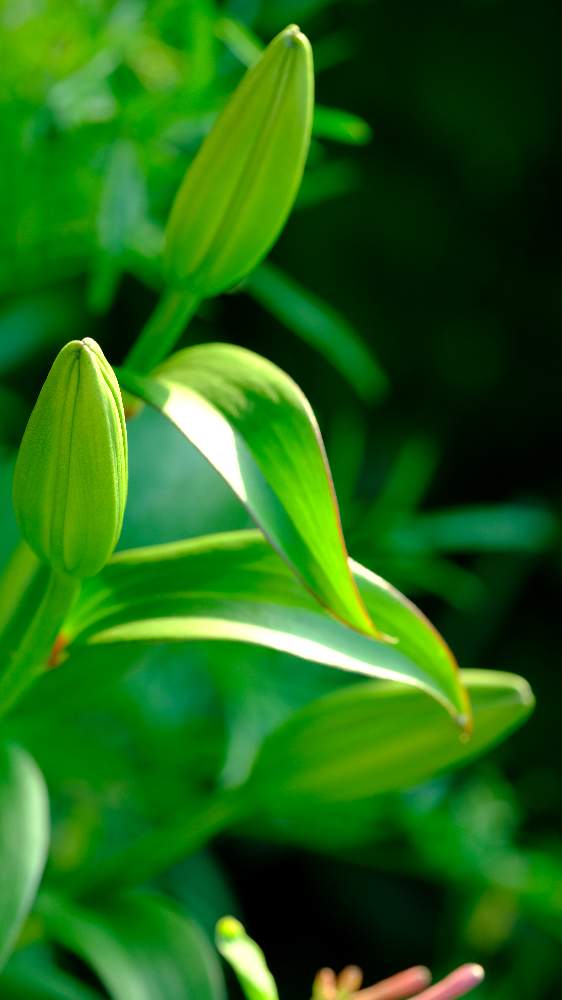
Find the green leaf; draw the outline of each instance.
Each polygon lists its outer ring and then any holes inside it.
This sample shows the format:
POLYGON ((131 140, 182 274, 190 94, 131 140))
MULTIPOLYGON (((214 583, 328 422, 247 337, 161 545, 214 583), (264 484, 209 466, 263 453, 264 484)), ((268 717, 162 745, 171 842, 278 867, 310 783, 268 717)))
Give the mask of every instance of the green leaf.
POLYGON ((209 943, 197 925, 166 900, 155 895, 123 893, 107 900, 103 908, 85 909, 61 898, 49 895, 41 898, 39 910, 48 934, 61 946, 73 952, 92 967, 113 1000, 162 1000, 169 997, 184 1000, 225 1000, 225 991, 220 966, 209 943))
POLYGON ((372 134, 371 128, 363 119, 358 116, 343 110, 319 106, 317 105, 315 109, 313 125, 313 134, 318 137, 331 140, 350 145, 364 145, 370 141, 372 134))
POLYGON ((119 377, 124 388, 163 412, 220 473, 288 564, 323 605, 356 629, 373 634, 375 630, 362 603, 349 569, 338 508, 320 431, 310 405, 296 384, 274 364, 246 350, 229 345, 213 344, 184 349, 170 358, 147 378, 122 369, 119 377))
POLYGON ((0 995, 6 1000, 99 1000, 99 994, 59 969, 51 962, 42 957, 38 961, 35 955, 28 955, 27 950, 15 955, 10 961, 0 977, 0 995))
POLYGON ((278 1000, 278 992, 273 978, 267 966, 263 952, 259 947, 246 933, 241 923, 233 917, 224 917, 218 922, 216 930, 216 938, 217 948, 235 972, 245 995, 248 1000, 278 1000))
POLYGON ((275 812, 300 801, 322 804, 348 802, 416 785, 445 770, 462 765, 491 747, 524 722, 535 704, 527 682, 515 675, 500 672, 466 670, 461 675, 470 695, 474 716, 474 726, 471 738, 458 734, 436 704, 413 689, 392 683, 358 685, 320 698, 297 712, 265 740, 246 786, 253 798, 275 812))
POLYGON ((352 562, 356 583, 369 610, 393 641, 383 641, 361 634, 332 617, 304 590, 258 531, 240 531, 117 554, 99 576, 87 581, 64 629, 72 643, 160 642, 205 639, 240 641, 269 647, 312 661, 378 678, 390 679, 417 686, 433 696, 466 725, 469 708, 453 657, 443 640, 417 608, 381 578, 352 562))
POLYGON ((33 761, 25 751, 14 745, 0 745, 0 967, 4 964, 15 942, 21 927, 33 903, 46 861, 49 839, 49 814, 47 790, 41 774, 33 761))
POLYGON ((554 515, 546 508, 535 505, 513 503, 500 505, 462 507, 423 513, 390 531, 390 542, 397 550, 417 553, 426 551, 481 552, 539 552, 544 550, 556 536, 558 526, 554 515))
POLYGON ((387 379, 358 333, 344 316, 298 283, 279 269, 268 263, 255 270, 247 279, 245 287, 256 300, 283 324, 321 353, 344 377, 363 400, 371 401, 384 395, 387 389, 387 379))
POLYGON ((144 177, 137 149, 133 143, 123 139, 118 139, 111 149, 107 162, 97 221, 97 234, 100 247, 109 254, 118 257, 125 249, 131 232, 139 225, 145 213, 146 197, 144 177))

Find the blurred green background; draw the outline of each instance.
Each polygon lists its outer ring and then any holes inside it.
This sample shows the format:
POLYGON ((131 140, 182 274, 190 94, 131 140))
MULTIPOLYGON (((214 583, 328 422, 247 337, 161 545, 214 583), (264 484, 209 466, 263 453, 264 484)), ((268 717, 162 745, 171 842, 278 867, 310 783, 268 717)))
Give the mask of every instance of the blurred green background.
MULTIPOLYGON (((490 975, 481 997, 547 999, 561 987, 562 887, 559 637, 559 440, 562 274, 559 216, 562 143, 560 120, 562 9, 546 1, 464 0, 418 4, 392 0, 146 0, 5 0, 0 5, 0 213, 0 466, 3 562, 15 543, 9 492, 14 451, 54 350, 74 336, 94 335, 114 364, 120 362, 157 298, 161 230, 181 176, 217 111, 262 42, 294 20, 312 39, 317 61, 317 127, 299 203, 268 263, 232 294, 204 305, 185 342, 225 340, 250 347, 278 363, 301 384, 320 419, 334 474, 351 554, 413 596, 439 626, 463 665, 512 670, 529 678, 539 706, 529 726, 479 764, 416 791, 318 817, 287 817, 275 827, 226 837, 166 876, 165 884, 208 928, 225 909, 239 913, 265 950, 284 997, 304 995, 317 967, 358 962, 372 980, 419 961, 444 971, 458 961, 482 961, 490 975)), ((35 730, 28 739, 49 781, 56 811, 54 866, 70 867, 113 830, 172 812, 179 796, 243 774, 262 735, 295 706, 347 680, 321 668, 243 647, 204 645, 147 653, 123 682, 72 708, 56 742, 35 730), (92 745, 76 753, 86 730, 92 745)), ((145 412, 131 424, 131 492, 122 547, 246 525, 246 516, 202 460, 159 417, 145 412)))

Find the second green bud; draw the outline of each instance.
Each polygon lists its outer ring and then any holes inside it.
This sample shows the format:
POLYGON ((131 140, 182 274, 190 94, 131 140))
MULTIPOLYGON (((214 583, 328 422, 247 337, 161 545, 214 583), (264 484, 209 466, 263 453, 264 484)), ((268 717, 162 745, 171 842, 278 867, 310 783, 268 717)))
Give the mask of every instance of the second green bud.
POLYGON ((272 41, 256 65, 249 70, 224 109, 188 170, 174 203, 166 232, 165 251, 165 269, 170 285, 184 288, 200 298, 216 295, 233 286, 258 264, 280 233, 294 202, 300 183, 308 150, 312 125, 314 84, 311 48, 307 38, 292 24, 272 41))

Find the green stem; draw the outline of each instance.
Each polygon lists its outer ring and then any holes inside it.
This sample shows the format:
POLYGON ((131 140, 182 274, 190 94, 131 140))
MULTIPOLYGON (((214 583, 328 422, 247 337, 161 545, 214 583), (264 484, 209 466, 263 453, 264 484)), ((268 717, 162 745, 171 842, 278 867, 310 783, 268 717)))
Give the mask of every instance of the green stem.
POLYGON ((45 580, 42 594, 31 616, 15 633, 11 631, 9 639, 2 651, 3 664, 0 664, 0 715, 6 714, 44 668, 67 613, 75 599, 80 587, 79 581, 50 569, 45 580))
POLYGON ((21 541, 12 554, 8 564, 0 578, 0 648, 4 645, 11 630, 17 627, 17 621, 21 614, 28 618, 31 610, 37 602, 34 592, 40 585, 40 578, 48 576, 48 570, 24 541, 21 541))
POLYGON ((129 885, 135 885, 150 880, 204 846, 210 838, 221 832, 247 814, 247 807, 237 789, 222 792, 203 802, 190 811, 156 829, 149 831, 107 859, 70 877, 67 888, 74 894, 96 893, 129 885))
POLYGON ((147 322, 125 360, 125 366, 141 374, 149 372, 170 354, 200 304, 200 298, 188 290, 170 290, 165 293, 147 322))

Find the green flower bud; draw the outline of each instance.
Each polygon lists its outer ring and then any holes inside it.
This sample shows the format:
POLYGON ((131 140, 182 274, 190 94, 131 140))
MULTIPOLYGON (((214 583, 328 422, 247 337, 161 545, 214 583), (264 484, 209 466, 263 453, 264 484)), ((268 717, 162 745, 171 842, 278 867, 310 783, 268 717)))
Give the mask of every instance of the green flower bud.
POLYGON ((39 557, 58 571, 79 579, 95 575, 111 556, 121 532, 127 493, 127 438, 120 390, 114 373, 98 345, 89 338, 68 343, 59 353, 42 388, 24 434, 15 469, 13 498, 16 516, 24 538, 39 557))
POLYGON ((256 64, 248 71, 221 114, 186 173, 172 209, 166 233, 165 264, 168 279, 174 285, 184 287, 202 298, 217 294, 234 285, 259 263, 279 235, 294 202, 300 183, 308 150, 312 123, 314 81, 310 42, 295 25, 290 25, 272 41, 256 64))

